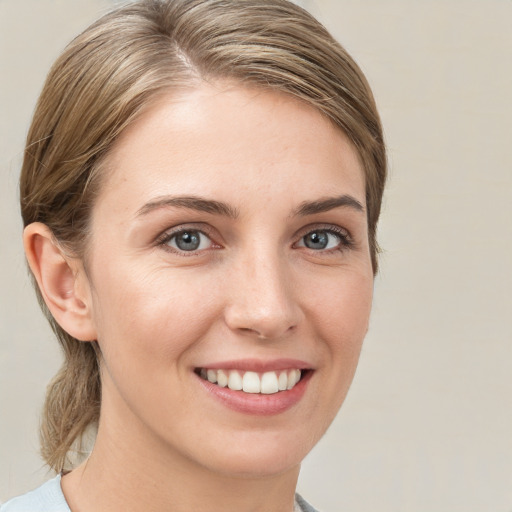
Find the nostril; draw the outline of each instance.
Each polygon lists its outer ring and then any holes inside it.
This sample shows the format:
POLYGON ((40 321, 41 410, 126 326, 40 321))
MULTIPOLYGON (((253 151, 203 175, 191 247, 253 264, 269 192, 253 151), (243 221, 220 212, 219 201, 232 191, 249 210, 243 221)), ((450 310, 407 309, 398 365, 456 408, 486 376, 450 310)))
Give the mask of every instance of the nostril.
MULTIPOLYGON (((240 332, 255 336, 259 339, 264 340, 273 339, 271 338, 277 337, 279 337, 272 333, 267 334, 257 329, 251 328, 247 328, 243 327, 238 329, 240 332)), ((285 333, 285 334, 294 328, 292 325, 285 333)))
POLYGON ((251 336, 260 340, 266 340, 277 339, 290 334, 300 323, 303 317, 303 313, 299 305, 290 300, 283 304, 269 303, 263 303, 263 297, 259 296, 258 299, 243 297, 239 300, 235 300, 227 306, 224 312, 224 320, 229 328, 240 335, 251 336))
POLYGON ((256 329, 244 327, 242 327, 238 328, 239 333, 240 332, 253 335, 257 337, 259 339, 268 339, 269 337, 258 330, 256 329))

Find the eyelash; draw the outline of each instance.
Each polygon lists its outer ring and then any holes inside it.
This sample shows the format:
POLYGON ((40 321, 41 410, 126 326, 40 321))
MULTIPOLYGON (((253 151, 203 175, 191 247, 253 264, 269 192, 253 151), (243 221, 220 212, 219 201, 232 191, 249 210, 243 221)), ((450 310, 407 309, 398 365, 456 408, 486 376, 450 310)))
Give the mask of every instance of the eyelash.
MULTIPOLYGON (((170 232, 165 232, 156 239, 155 245, 162 247, 166 251, 183 256, 197 256, 213 248, 220 248, 221 246, 213 241, 212 236, 208 231, 203 228, 198 228, 191 226, 182 227, 170 232), (168 244, 176 237, 187 232, 198 233, 207 237, 213 246, 206 249, 187 251, 171 247, 168 244)), ((300 235, 299 242, 303 241, 306 236, 313 233, 325 233, 333 235, 340 241, 336 247, 325 250, 319 250, 311 249, 302 244, 300 247, 318 253, 329 254, 335 252, 342 252, 354 246, 354 241, 347 230, 333 225, 326 226, 317 226, 309 228, 300 235)), ((297 241, 293 246, 297 246, 297 241)))
MULTIPOLYGON (((333 248, 325 250, 319 250, 309 249, 314 252, 321 254, 330 254, 336 252, 341 252, 353 248, 354 242, 349 232, 345 229, 338 226, 328 225, 317 225, 313 227, 306 227, 307 231, 303 231, 298 241, 303 241, 306 236, 313 233, 326 233, 334 235, 339 240, 339 244, 333 248)), ((308 248, 303 245, 299 247, 308 248)))
POLYGON ((214 248, 221 247, 221 246, 212 241, 212 236, 208 231, 203 228, 199 228, 191 226, 181 227, 170 232, 165 232, 156 239, 156 245, 161 247, 165 250, 174 254, 187 257, 190 256, 196 256, 212 248, 189 251, 181 250, 178 248, 174 248, 168 245, 172 240, 180 235, 188 232, 193 233, 198 233, 207 237, 211 242, 214 248))

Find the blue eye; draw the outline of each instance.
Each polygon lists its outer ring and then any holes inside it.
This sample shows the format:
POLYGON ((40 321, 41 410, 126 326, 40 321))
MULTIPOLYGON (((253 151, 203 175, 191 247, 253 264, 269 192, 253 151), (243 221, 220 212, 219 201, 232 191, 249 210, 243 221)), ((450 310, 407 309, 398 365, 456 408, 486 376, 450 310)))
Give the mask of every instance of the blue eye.
POLYGON ((305 247, 309 249, 320 251, 325 250, 334 249, 342 244, 346 245, 345 239, 342 235, 328 230, 316 230, 308 233, 302 237, 297 245, 300 247, 305 247))
POLYGON ((172 234, 164 244, 179 251, 190 252, 202 250, 210 248, 212 246, 212 242, 207 235, 200 231, 190 229, 192 230, 183 230, 178 233, 172 234))

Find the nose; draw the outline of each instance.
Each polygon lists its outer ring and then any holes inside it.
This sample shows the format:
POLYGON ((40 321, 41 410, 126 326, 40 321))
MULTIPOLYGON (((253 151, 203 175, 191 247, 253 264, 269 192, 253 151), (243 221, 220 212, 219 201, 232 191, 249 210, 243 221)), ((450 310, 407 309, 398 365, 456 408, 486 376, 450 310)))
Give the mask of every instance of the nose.
POLYGON ((232 273, 230 277, 231 282, 229 298, 225 310, 225 321, 229 328, 242 334, 252 335, 260 339, 279 339, 289 334, 295 330, 303 318, 303 312, 294 295, 294 284, 287 266, 276 256, 261 255, 259 258, 253 255, 240 263, 239 268, 232 273))

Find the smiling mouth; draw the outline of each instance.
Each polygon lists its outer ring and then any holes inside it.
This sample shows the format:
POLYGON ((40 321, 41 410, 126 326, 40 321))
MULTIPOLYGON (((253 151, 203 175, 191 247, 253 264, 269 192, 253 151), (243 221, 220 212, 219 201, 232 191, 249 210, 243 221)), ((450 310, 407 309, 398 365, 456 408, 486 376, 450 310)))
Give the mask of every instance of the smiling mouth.
POLYGON ((261 373, 249 371, 198 368, 194 372, 205 380, 220 387, 228 388, 234 391, 240 391, 253 394, 272 394, 292 390, 308 370, 292 369, 273 371, 269 371, 261 373))

